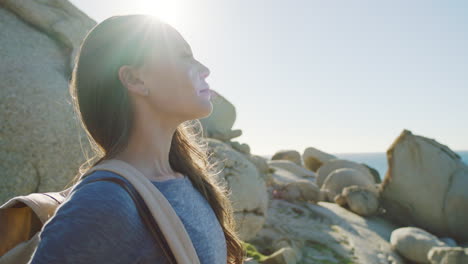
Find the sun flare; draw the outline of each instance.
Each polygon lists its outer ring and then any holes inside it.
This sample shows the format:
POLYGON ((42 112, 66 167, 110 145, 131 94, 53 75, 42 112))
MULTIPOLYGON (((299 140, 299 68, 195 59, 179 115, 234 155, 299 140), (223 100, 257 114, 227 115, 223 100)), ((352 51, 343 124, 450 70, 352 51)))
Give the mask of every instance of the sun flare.
POLYGON ((140 13, 144 13, 149 14, 156 16, 167 23, 172 25, 176 25, 179 21, 178 11, 177 6, 177 2, 173 0, 171 1, 164 0, 160 1, 154 1, 146 0, 141 3, 140 8, 140 13))

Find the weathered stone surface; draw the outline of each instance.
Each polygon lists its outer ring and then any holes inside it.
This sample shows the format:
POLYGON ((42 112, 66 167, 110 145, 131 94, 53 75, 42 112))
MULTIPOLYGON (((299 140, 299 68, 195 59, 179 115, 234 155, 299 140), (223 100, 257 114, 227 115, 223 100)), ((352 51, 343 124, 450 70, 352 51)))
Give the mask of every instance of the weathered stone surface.
POLYGON ((358 186, 351 186, 343 188, 342 195, 346 200, 346 204, 349 206, 350 210, 362 216, 369 216, 374 214, 378 212, 379 207, 379 203, 377 193, 375 190, 370 190, 369 188, 358 186))
POLYGON ((332 155, 312 147, 309 147, 304 150, 302 157, 303 163, 304 163, 304 167, 312 171, 317 172, 321 165, 326 162, 332 159, 336 159, 336 157, 332 155))
POLYGON ((302 166, 302 162, 300 153, 298 151, 294 150, 281 150, 277 152, 272 156, 271 160, 288 160, 298 165, 298 166, 302 166))
POLYGON ((207 138, 209 151, 213 153, 211 156, 211 161, 216 163, 216 171, 219 171, 218 178, 222 183, 226 185, 231 192, 230 199, 233 205, 235 217, 241 239, 246 240, 253 238, 262 227, 265 220, 268 204, 268 195, 264 179, 260 176, 254 164, 248 160, 245 156, 235 150, 227 144, 219 140, 215 139, 207 138))
POLYGON ((234 124, 236 119, 236 113, 235 106, 231 103, 224 97, 213 89, 213 96, 211 100, 213 107, 212 113, 207 117, 199 119, 203 127, 203 133, 205 137, 214 138, 226 142, 230 141, 233 138, 238 137, 242 135, 242 130, 231 130, 234 124))
POLYGON ((267 162, 269 167, 280 168, 288 171, 300 177, 306 177, 315 179, 317 175, 313 172, 304 168, 304 167, 300 166, 293 162, 289 160, 270 160, 268 161, 267 162))
POLYGON ((369 165, 362 163, 361 164, 367 168, 373 177, 373 178, 376 184, 377 183, 381 183, 382 179, 381 181, 380 173, 374 168, 369 166, 369 165))
POLYGON ((268 160, 265 158, 258 155, 250 155, 246 157, 258 168, 259 173, 264 174, 265 174, 269 173, 268 160))
POLYGON ((433 247, 429 252, 427 257, 431 264, 464 264, 468 263, 468 249, 460 247, 433 247))
POLYGON ((307 180, 300 180, 298 181, 290 182, 283 185, 275 189, 275 195, 277 198, 286 200, 291 202, 298 201, 309 201, 314 203, 319 202, 321 198, 320 189, 313 183, 307 180))
POLYGON ((0 5, 14 13, 24 21, 43 32, 66 48, 65 52, 70 56, 65 59, 68 65, 64 66, 70 71, 74 64, 74 60, 84 37, 91 28, 97 23, 68 1, 64 0, 44 0, 38 1, 16 0, 2 0, 0 5))
POLYGON ((343 168, 335 170, 330 174, 322 185, 321 190, 325 195, 327 197, 327 201, 334 201, 336 195, 340 195, 345 187, 352 186, 354 185, 359 186, 366 187, 370 189, 376 189, 375 185, 372 179, 366 174, 359 171, 355 169, 347 168, 343 168))
POLYGON ((305 180, 309 181, 315 184, 315 178, 307 177, 303 177, 283 168, 279 167, 272 167, 270 168, 274 171, 270 173, 271 177, 270 178, 272 182, 268 182, 269 184, 278 185, 283 185, 287 183, 305 180))
POLYGON ((262 262, 262 263, 267 264, 293 264, 298 263, 299 258, 298 257, 296 253, 292 248, 288 247, 284 247, 275 252, 262 262))
POLYGON ((305 169, 288 160, 279 160, 275 161, 268 161, 269 165, 273 165, 277 164, 279 166, 271 166, 269 176, 267 179, 267 185, 271 198, 278 199, 283 199, 291 202, 298 201, 307 201, 315 203, 321 200, 321 194, 320 190, 315 183, 315 178, 309 177, 310 170, 308 173, 304 173, 305 169))
POLYGON ((250 241, 261 252, 268 255, 273 253, 280 247, 290 247, 299 252, 301 257, 298 263, 348 263, 373 264, 404 263, 398 254, 392 251, 389 241, 391 232, 395 229, 393 225, 381 218, 375 216, 364 218, 349 211, 333 203, 320 202, 316 205, 306 202, 298 202, 292 203, 282 200, 270 200, 267 220, 262 229, 255 238, 250 241))
POLYGON ((391 235, 390 241, 393 249, 397 251, 401 255, 406 258, 412 261, 419 263, 428 263, 428 254, 431 248, 437 246, 444 246, 446 245, 435 236, 419 228, 413 227, 405 227, 403 228, 399 228, 393 231, 391 235))
POLYGON ((466 225, 468 221, 468 170, 466 165, 461 161, 460 157, 446 146, 439 143, 432 139, 414 135, 409 130, 404 130, 391 146, 387 152, 389 167, 387 174, 382 185, 381 198, 382 206, 386 209, 388 217, 401 225, 418 226, 436 235, 451 237, 461 241, 468 241, 468 232, 466 232, 466 225))
POLYGON ((361 172, 361 174, 366 176, 375 183, 374 177, 370 172, 368 168, 361 164, 352 161, 339 159, 332 159, 334 160, 330 160, 322 165, 319 169, 317 173, 317 184, 320 188, 321 187, 329 175, 334 171, 338 169, 347 168, 353 169, 357 170, 361 172))
POLYGON ((76 120, 70 100, 68 89, 70 49, 63 47, 62 38, 52 36, 47 32, 43 34, 42 29, 50 22, 51 31, 61 33, 74 39, 79 37, 95 22, 84 17, 77 13, 78 18, 70 13, 73 8, 68 1, 2 1, 0 11, 0 61, 0 110, 2 114, 0 120, 0 204, 14 196, 37 192, 57 191, 63 189, 78 172, 78 168, 85 160, 83 153, 90 155, 91 153, 86 136, 76 120), (64 14, 57 17, 47 18, 39 17, 48 12, 52 15, 64 14), (40 25, 30 25, 37 19, 45 23, 40 25), (31 19, 27 20, 30 10, 31 19), (80 147, 80 138, 84 146, 80 147), (49 2, 55 2, 49 6, 49 2))
POLYGON ((248 144, 244 143, 242 143, 242 144, 236 141, 228 141, 227 144, 228 142, 231 146, 231 147, 240 152, 246 155, 250 155, 250 146, 248 144))

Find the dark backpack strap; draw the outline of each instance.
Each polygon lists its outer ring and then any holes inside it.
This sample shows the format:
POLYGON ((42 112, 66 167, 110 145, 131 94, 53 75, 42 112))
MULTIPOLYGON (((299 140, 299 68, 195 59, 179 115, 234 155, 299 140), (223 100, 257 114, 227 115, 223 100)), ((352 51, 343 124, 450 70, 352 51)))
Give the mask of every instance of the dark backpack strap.
POLYGON ((50 195, 47 193, 40 193, 47 196, 56 201, 59 206, 61 203, 61 202, 51 195, 50 195))
POLYGON ((118 184, 126 190, 129 194, 133 200, 138 210, 140 216, 145 224, 152 234, 153 237, 163 250, 166 257, 170 263, 176 263, 176 261, 172 251, 170 249, 167 242, 154 218, 150 212, 148 207, 143 199, 139 193, 135 189, 132 185, 121 179, 113 177, 108 177, 104 178, 100 178, 92 180, 87 181, 86 183, 94 182, 99 181, 109 181, 118 184))

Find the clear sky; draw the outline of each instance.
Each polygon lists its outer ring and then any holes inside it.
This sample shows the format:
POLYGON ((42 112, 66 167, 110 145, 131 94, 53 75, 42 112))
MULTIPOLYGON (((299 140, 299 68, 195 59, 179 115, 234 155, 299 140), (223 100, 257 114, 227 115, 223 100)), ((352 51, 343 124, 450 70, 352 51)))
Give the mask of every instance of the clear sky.
POLYGON ((210 86, 236 106, 237 118, 233 129, 242 129, 244 135, 233 140, 249 144, 252 154, 271 155, 279 149, 295 149, 302 153, 305 148, 311 146, 333 153, 362 152, 384 152, 404 128, 416 134, 432 138, 454 150, 468 150, 468 2, 463 0, 426 1, 414 0, 370 1, 266 0, 172 0, 168 1, 154 0, 111 1, 71 0, 74 4, 98 22, 115 14, 150 12, 162 18, 178 29, 191 46, 196 58, 210 68, 212 74, 206 79, 210 86))

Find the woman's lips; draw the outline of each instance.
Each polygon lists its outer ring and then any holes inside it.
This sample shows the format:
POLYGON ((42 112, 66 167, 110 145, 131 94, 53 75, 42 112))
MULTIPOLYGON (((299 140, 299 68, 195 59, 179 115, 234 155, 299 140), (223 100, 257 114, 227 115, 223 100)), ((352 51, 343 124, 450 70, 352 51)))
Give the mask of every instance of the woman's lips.
POLYGON ((211 97, 211 90, 208 88, 204 88, 206 89, 199 90, 198 93, 200 96, 207 96, 211 97))
POLYGON ((200 90, 199 93, 200 94, 210 94, 210 89, 202 89, 204 90, 200 90))
POLYGON ((210 88, 208 84, 206 84, 202 86, 204 87, 198 91, 200 92, 198 93, 205 92, 206 92, 210 90, 210 88))

